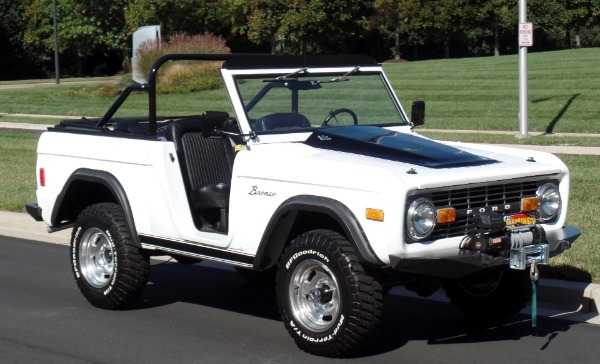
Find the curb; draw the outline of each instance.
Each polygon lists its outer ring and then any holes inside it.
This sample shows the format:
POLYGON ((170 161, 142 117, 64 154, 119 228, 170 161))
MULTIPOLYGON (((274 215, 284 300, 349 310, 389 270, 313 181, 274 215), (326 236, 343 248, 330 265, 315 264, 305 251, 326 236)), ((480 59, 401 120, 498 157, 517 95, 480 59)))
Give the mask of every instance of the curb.
MULTIPOLYGON (((541 277, 538 286, 538 299, 539 305, 538 312, 540 316, 559 318, 577 322, 585 322, 600 325, 600 317, 598 311, 600 304, 600 285, 598 284, 548 279, 541 277)), ((61 245, 69 245, 72 231, 68 229, 49 234, 45 223, 35 221, 28 215, 24 213, 19 213, 0 211, 0 235, 32 240, 61 245)), ((420 297, 416 293, 409 291, 403 287, 395 287, 390 292, 395 295, 420 299, 427 299, 440 302, 449 302, 443 291, 439 290, 427 298, 420 297)), ((521 313, 526 314, 531 314, 531 307, 527 306, 521 313)))
MULTIPOLYGON (((0 122, 0 129, 21 130, 44 131, 53 125, 43 124, 26 123, 16 122, 0 122)), ((0 113, 0 116, 10 115, 5 113, 4 113, 0 113)), ((14 116, 17 114, 9 114, 14 116)))
POLYGON ((572 146, 553 146, 531 145, 509 144, 492 144, 495 146, 500 146, 504 147, 520 149, 538 151, 546 152, 556 154, 584 155, 600 155, 600 147, 594 147, 572 146))
POLYGON ((600 306, 600 285, 591 283, 565 281, 553 279, 545 279, 541 278, 539 286, 538 300, 544 303, 544 307, 551 310, 566 311, 561 314, 555 314, 554 317, 572 318, 576 321, 596 324, 600 324, 600 316, 598 316, 598 309, 600 306))
MULTIPOLYGON (((453 134, 479 134, 481 133, 495 135, 511 135, 517 137, 519 131, 495 130, 478 130, 456 129, 435 129, 423 128, 419 131, 426 132, 435 132, 453 134)), ((556 137, 566 136, 579 137, 596 137, 600 138, 600 134, 592 133, 568 132, 561 132, 553 133, 541 132, 530 132, 528 133, 530 137, 557 136, 556 137)))
POLYGON ((29 239, 53 244, 66 245, 70 244, 71 233, 70 229, 60 231, 50 234, 47 230, 47 226, 45 223, 36 221, 28 215, 24 213, 19 213, 0 211, 0 235, 1 235, 24 239, 29 239))

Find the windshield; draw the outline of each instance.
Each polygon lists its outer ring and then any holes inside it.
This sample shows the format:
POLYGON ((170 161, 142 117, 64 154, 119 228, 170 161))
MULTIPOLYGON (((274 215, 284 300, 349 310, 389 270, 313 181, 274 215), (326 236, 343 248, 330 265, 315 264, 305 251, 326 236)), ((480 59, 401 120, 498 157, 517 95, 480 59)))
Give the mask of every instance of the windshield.
POLYGON ((246 113, 251 125, 256 132, 280 132, 303 131, 310 128, 326 126, 371 125, 387 126, 407 124, 399 107, 388 90, 382 75, 377 72, 362 72, 356 67, 348 72, 331 74, 311 74, 304 68, 287 74, 260 76, 237 75, 235 79, 246 113))

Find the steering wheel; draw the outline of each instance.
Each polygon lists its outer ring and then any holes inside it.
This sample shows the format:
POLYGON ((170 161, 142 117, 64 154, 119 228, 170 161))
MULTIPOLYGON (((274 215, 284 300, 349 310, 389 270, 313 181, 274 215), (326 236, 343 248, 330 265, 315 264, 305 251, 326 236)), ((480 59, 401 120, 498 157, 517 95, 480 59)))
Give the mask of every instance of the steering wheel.
POLYGON ((343 113, 347 113, 348 114, 352 117, 354 125, 358 125, 358 118, 355 112, 350 109, 346 108, 340 108, 330 112, 324 120, 321 126, 327 126, 329 122, 333 119, 337 122, 338 125, 340 125, 339 121, 338 121, 336 116, 343 113))

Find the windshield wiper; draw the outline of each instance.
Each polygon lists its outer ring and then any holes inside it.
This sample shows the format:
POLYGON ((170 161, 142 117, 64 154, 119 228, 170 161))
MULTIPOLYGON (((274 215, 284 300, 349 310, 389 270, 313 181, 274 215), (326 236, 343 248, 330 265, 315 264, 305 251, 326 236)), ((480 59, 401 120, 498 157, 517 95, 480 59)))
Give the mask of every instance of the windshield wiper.
POLYGON ((275 78, 269 79, 264 79, 260 81, 263 82, 273 82, 292 81, 297 81, 297 78, 292 78, 292 77, 305 72, 309 69, 305 67, 286 75, 279 76, 275 78))
POLYGON ((316 81, 320 84, 321 83, 326 83, 339 82, 348 81, 350 80, 346 77, 348 76, 359 71, 360 67, 361 66, 357 66, 348 72, 340 76, 333 78, 329 80, 321 81, 316 81))

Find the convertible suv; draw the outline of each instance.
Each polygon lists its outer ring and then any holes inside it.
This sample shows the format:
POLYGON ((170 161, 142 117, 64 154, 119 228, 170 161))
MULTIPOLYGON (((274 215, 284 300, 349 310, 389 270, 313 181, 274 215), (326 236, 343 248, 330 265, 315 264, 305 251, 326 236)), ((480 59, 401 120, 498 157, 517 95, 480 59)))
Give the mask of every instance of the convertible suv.
POLYGON ((150 256, 169 255, 181 262, 214 261, 235 266, 242 275, 252 280, 274 280, 279 311, 285 327, 300 348, 314 354, 334 357, 352 355, 371 337, 382 316, 383 293, 400 284, 426 297, 442 287, 456 308, 478 319, 500 318, 520 311, 531 297, 530 267, 547 263, 549 258, 569 248, 581 231, 565 225, 569 196, 569 171, 563 163, 551 154, 486 145, 440 142, 416 134, 415 127, 424 124, 424 102, 413 102, 410 120, 378 63, 366 56, 281 56, 228 54, 224 55, 167 55, 156 61, 146 83, 126 87, 104 116, 96 119, 64 120, 41 135, 37 151, 37 202, 26 206, 32 218, 48 223, 50 232, 72 228, 70 256, 76 283, 91 305, 106 309, 122 309, 136 302, 147 284, 150 256), (220 89, 197 94, 206 98, 182 102, 169 94, 171 102, 181 102, 181 116, 157 116, 158 70, 178 62, 217 62, 223 83, 220 89), (147 115, 132 117, 127 105, 147 100, 147 115), (230 103, 215 100, 226 93, 230 103), (210 101, 212 111, 203 108, 210 101))

